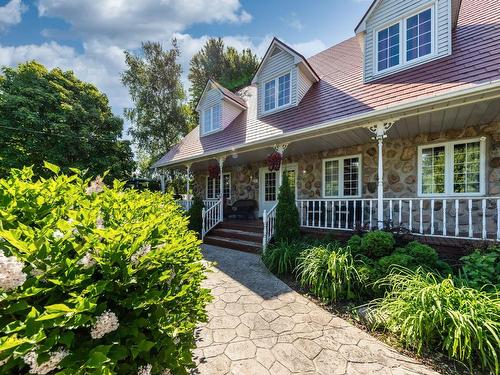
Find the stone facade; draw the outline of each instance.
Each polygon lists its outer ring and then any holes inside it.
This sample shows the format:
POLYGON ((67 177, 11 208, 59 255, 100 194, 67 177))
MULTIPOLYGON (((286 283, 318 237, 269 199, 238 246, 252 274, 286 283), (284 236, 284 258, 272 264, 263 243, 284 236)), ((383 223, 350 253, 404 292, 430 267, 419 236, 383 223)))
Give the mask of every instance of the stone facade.
MULTIPOLYGON (((417 149, 419 145, 429 144, 483 136, 486 137, 486 191, 487 195, 500 195, 500 122, 492 124, 461 129, 454 129, 439 133, 420 134, 413 138, 405 139, 385 139, 383 148, 384 172, 384 196, 390 198, 409 198, 417 196, 417 149)), ((377 147, 376 142, 371 143, 307 154, 296 155, 285 157, 283 164, 298 163, 298 169, 297 190, 299 199, 321 198, 322 190, 322 159, 361 154, 362 161, 362 184, 363 198, 377 198, 377 147)), ((231 201, 242 199, 254 199, 258 201, 259 177, 259 168, 266 165, 265 161, 230 168, 224 168, 224 172, 231 172, 231 201)), ((195 178, 194 185, 195 193, 205 197, 205 184, 206 174, 197 174, 195 178)))

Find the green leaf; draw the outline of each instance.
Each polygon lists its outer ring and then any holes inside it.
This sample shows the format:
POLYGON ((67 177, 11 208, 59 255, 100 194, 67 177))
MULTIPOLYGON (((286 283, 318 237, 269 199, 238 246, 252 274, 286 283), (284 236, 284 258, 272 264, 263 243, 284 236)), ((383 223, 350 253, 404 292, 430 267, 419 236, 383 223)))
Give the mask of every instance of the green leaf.
POLYGON ((44 167, 49 170, 53 172, 55 173, 53 174, 59 174, 60 170, 61 169, 57 166, 53 164, 46 161, 44 161, 44 167))

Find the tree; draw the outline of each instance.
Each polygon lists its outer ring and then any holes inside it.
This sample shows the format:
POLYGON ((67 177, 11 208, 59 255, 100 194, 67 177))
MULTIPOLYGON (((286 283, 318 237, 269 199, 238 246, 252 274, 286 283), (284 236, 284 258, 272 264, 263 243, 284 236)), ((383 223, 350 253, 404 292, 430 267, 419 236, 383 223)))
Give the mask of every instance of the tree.
POLYGON ((49 71, 41 64, 31 61, 19 65, 15 68, 3 67, 0 77, 0 176, 6 176, 11 168, 19 168, 33 164, 35 173, 44 176, 47 170, 43 168, 44 160, 57 165, 65 171, 72 167, 88 171, 88 175, 99 175, 109 170, 108 179, 116 178, 125 179, 131 174, 135 166, 129 141, 120 140, 123 129, 123 120, 112 113, 107 97, 92 84, 81 81, 70 71, 65 72, 58 68, 49 71))
POLYGON ((194 110, 209 78, 218 82, 229 90, 235 91, 249 85, 253 76, 257 69, 258 65, 258 60, 256 55, 249 49, 245 49, 240 53, 233 47, 225 47, 223 40, 220 38, 210 38, 205 44, 200 51, 193 56, 190 63, 190 69, 188 77, 190 81, 191 106, 194 110))
POLYGON ((125 51, 127 69, 122 75, 122 82, 128 89, 134 103, 134 107, 125 110, 125 116, 133 124, 130 133, 141 157, 142 172, 147 171, 152 163, 157 160, 173 147, 190 130, 187 119, 190 114, 190 109, 184 104, 185 94, 181 82, 182 69, 177 61, 180 54, 175 38, 172 42, 172 48, 165 51, 160 43, 152 42, 143 42, 141 51, 138 55, 125 51))
POLYGON ((290 241, 299 237, 300 235, 300 230, 299 226, 300 222, 299 213, 295 201, 295 195, 290 185, 287 173, 283 173, 283 180, 279 190, 278 201, 276 212, 276 223, 275 238, 277 242, 284 241, 290 241))

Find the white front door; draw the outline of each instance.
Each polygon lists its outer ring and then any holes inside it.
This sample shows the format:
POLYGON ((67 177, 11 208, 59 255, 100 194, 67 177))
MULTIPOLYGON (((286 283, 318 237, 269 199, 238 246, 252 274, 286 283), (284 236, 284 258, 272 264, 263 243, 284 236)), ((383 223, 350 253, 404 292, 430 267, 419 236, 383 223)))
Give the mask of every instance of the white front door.
POLYGON ((259 171, 259 217, 262 217, 264 210, 269 211, 277 202, 277 198, 278 192, 277 188, 278 184, 278 172, 274 171, 269 171, 268 167, 262 167, 259 171))

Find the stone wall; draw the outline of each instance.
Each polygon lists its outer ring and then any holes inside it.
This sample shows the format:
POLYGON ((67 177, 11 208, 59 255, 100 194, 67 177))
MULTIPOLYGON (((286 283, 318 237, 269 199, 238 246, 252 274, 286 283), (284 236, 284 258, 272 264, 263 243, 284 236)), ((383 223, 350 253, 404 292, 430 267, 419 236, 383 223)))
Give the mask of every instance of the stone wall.
MULTIPOLYGON (((417 196, 417 147, 421 145, 484 136, 486 137, 486 176, 487 182, 486 191, 488 195, 500 195, 500 123, 493 123, 488 125, 449 130, 445 132, 438 133, 422 134, 410 139, 385 139, 384 144, 384 196, 390 198, 409 198, 417 196)), ((298 198, 321 198, 322 166, 322 159, 360 154, 362 158, 362 166, 363 198, 376 198, 377 184, 377 146, 375 142, 371 143, 313 153, 285 157, 284 163, 298 163, 298 179, 297 184, 298 198)), ((259 173, 259 168, 266 165, 265 160, 251 164, 229 168, 224 168, 224 172, 231 172, 231 201, 242 199, 259 199, 258 191, 259 187, 258 179, 259 173)), ((205 183, 206 173, 197 173, 195 177, 193 188, 195 192, 205 197, 205 183)), ((489 208, 488 218, 494 219, 493 207, 489 208)), ((436 204, 435 211, 439 211, 440 205, 436 204)), ((425 210, 429 211, 426 203, 425 210)))

